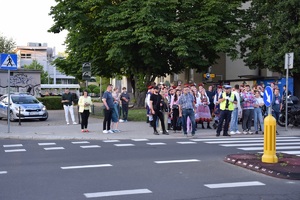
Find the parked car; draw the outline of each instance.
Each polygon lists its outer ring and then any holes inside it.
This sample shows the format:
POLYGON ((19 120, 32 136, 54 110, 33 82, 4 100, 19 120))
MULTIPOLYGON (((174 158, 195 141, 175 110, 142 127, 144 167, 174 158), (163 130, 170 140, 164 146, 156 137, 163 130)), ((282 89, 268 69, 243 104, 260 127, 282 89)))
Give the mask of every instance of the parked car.
MULTIPOLYGON (((40 121, 44 121, 48 119, 48 113, 46 107, 33 96, 28 94, 20 93, 14 93, 10 94, 10 121, 15 121, 19 119, 39 119, 40 121)), ((4 95, 0 97, 0 119, 5 118, 7 118, 8 98, 8 94, 4 94, 4 95)))

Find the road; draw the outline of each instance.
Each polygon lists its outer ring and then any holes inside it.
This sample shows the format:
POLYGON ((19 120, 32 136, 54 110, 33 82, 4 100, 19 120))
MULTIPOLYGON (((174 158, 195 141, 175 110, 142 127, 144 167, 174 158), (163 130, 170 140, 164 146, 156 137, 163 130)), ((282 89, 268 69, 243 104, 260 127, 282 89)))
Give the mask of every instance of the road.
MULTIPOLYGON (((0 200, 42 200, 63 200, 67 199, 74 200, 92 199, 153 200, 187 200, 204 199, 225 200, 244 199, 248 200, 259 199, 267 200, 280 199, 300 199, 300 181, 296 181, 274 178, 247 170, 224 162, 224 157, 229 154, 253 151, 257 150, 242 149, 249 143, 249 139, 245 138, 230 140, 226 138, 194 139, 189 138, 183 139, 176 139, 156 140, 152 139, 75 141, 61 140, 56 141, 20 140, 0 140, 0 185, 1 191, 0 200)), ((294 146, 300 137, 281 137, 276 142, 291 143, 282 146, 294 146)), ((260 147, 261 137, 256 139, 252 137, 250 144, 256 143, 260 147)))

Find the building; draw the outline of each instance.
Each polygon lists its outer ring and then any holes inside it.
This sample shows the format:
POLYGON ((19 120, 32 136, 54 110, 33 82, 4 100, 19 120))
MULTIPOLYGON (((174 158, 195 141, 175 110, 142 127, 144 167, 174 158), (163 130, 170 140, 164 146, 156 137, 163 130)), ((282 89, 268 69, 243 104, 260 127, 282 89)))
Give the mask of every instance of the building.
POLYGON ((46 43, 38 43, 30 42, 25 46, 17 46, 16 50, 15 51, 18 56, 18 67, 22 69, 24 68, 24 65, 29 65, 35 60, 41 65, 42 65, 45 72, 48 72, 49 77, 48 78, 48 84, 52 83, 55 84, 70 84, 77 83, 77 80, 75 80, 75 77, 65 75, 57 70, 56 67, 51 64, 52 61, 57 57, 55 54, 55 48, 48 47, 46 43))

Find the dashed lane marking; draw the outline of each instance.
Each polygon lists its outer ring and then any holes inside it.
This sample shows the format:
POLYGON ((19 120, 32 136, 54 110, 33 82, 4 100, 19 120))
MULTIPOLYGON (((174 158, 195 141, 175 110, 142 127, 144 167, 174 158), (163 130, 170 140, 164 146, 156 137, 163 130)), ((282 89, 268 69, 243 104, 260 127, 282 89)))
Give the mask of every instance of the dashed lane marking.
MULTIPOLYGON (((220 146, 229 147, 239 147, 254 146, 263 146, 263 143, 252 143, 248 144, 225 144, 220 146)), ((300 142, 283 143, 281 143, 277 142, 276 145, 276 146, 291 145, 300 145, 300 142)))
POLYGON ((115 146, 120 147, 134 146, 136 145, 132 144, 114 144, 115 146))
POLYGON ((87 145, 83 146, 79 146, 84 149, 87 148, 100 148, 102 146, 96 145, 87 145))
POLYGON ((4 148, 15 147, 22 147, 24 145, 20 144, 11 144, 9 145, 3 145, 4 148))
POLYGON ((239 182, 227 183, 211 184, 207 184, 203 185, 205 186, 212 189, 225 188, 230 188, 241 187, 258 186, 264 186, 265 184, 258 181, 251 181, 249 182, 239 182))
POLYGON ((197 144, 197 142, 194 142, 191 141, 187 142, 176 142, 179 144, 197 144))
POLYGON ((72 142, 72 144, 87 144, 91 142, 86 141, 75 141, 77 142, 72 142))
POLYGON ((153 161, 157 164, 162 164, 177 163, 181 163, 196 162, 200 162, 200 160, 196 159, 189 159, 185 160, 174 160, 160 161, 153 161))
POLYGON ((39 146, 45 146, 56 145, 56 143, 38 143, 39 146))
POLYGON ((27 150, 25 149, 12 149, 8 150, 6 150, 4 151, 8 153, 15 152, 23 152, 27 150))
POLYGON ((7 174, 7 171, 0 171, 0 174, 7 174))
POLYGON ((144 141, 150 141, 147 139, 132 139, 132 141, 137 141, 135 142, 144 141))
POLYGON ((89 165, 75 166, 71 166, 61 167, 61 169, 80 169, 89 168, 93 168, 108 167, 112 167, 112 165, 110 164, 99 164, 97 165, 89 165))
POLYGON ((166 143, 160 143, 156 142, 158 143, 147 143, 147 144, 152 146, 159 145, 166 145, 166 143))
POLYGON ((112 191, 102 192, 88 193, 84 193, 84 196, 87 198, 92 198, 103 197, 116 196, 127 195, 144 194, 151 193, 153 192, 147 189, 135 189, 133 190, 128 190, 112 191))
POLYGON ((44 148, 44 150, 62 150, 66 148, 63 147, 51 147, 47 148, 44 148))
POLYGON ((103 142, 108 143, 121 142, 118 140, 103 140, 103 142))

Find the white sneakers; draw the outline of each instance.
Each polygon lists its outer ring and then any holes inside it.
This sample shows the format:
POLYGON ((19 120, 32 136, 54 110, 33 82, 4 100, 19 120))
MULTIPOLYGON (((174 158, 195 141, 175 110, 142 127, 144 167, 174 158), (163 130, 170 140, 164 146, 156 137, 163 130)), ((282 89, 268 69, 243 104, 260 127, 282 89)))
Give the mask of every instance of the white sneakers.
POLYGON ((241 134, 241 132, 237 130, 235 133, 237 134, 241 134))
MULTIPOLYGON (((77 122, 73 122, 73 125, 79 124, 77 122)), ((67 122, 67 126, 68 125, 71 123, 67 122)))
POLYGON ((230 135, 233 135, 237 133, 233 131, 230 131, 230 135))
POLYGON ((103 130, 103 133, 115 133, 111 130, 103 130))

